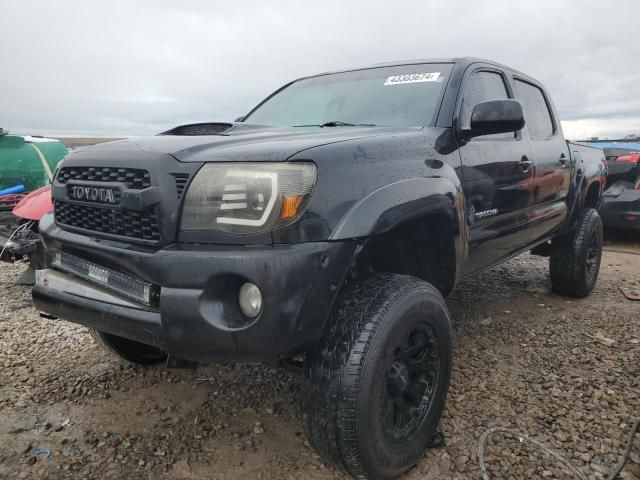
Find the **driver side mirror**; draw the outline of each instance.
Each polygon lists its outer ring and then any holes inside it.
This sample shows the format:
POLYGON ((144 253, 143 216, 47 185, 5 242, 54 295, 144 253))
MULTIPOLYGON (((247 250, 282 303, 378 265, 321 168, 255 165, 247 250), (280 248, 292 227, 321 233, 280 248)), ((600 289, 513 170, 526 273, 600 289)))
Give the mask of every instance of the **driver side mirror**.
POLYGON ((505 100, 494 100, 482 102, 474 106, 471 116, 470 123, 470 129, 463 132, 470 138, 485 135, 519 131, 524 127, 525 123, 522 106, 519 101, 511 99, 505 100))

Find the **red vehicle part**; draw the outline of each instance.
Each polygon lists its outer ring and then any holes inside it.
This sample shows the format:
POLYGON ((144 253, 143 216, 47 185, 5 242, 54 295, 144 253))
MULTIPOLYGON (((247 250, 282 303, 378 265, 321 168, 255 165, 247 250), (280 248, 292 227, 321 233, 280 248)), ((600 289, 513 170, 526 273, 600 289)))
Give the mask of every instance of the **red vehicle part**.
POLYGON ((52 211, 53 207, 51 193, 51 186, 45 186, 33 191, 22 198, 16 205, 12 212, 16 216, 24 219, 38 221, 43 215, 52 211))
POLYGON ((622 155, 618 156, 616 159, 617 162, 629 162, 637 165, 640 160, 640 153, 632 153, 634 154, 622 155))

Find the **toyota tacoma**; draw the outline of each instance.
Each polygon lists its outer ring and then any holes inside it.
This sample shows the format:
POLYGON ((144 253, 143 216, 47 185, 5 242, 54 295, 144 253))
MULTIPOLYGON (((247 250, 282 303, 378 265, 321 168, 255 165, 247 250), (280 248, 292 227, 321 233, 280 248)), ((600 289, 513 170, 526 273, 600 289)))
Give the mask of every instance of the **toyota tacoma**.
POLYGON ((452 327, 444 299, 460 280, 527 251, 549 257, 553 292, 579 298, 591 293, 598 275, 602 248, 602 224, 597 212, 607 174, 602 150, 566 142, 549 94, 539 82, 516 70, 486 60, 463 58, 400 62, 309 76, 284 85, 236 122, 184 125, 156 136, 108 143, 70 153, 56 171, 52 187, 54 212, 43 217, 39 226, 47 257, 32 293, 36 305, 44 314, 88 326, 100 344, 129 361, 145 364, 176 361, 302 362, 301 418, 311 443, 323 457, 357 478, 393 478, 410 469, 431 442, 446 400, 452 361, 452 327))

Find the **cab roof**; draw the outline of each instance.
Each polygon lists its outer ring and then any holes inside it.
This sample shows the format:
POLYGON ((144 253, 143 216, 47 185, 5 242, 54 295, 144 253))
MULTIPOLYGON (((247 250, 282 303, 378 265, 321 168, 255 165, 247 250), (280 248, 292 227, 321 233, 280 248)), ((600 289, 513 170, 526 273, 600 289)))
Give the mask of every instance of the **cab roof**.
POLYGON ((318 76, 362 70, 407 65, 431 63, 446 63, 455 64, 464 70, 469 66, 473 64, 480 63, 492 65, 511 72, 525 78, 533 79, 528 75, 513 68, 494 61, 478 57, 466 56, 468 57, 454 57, 432 58, 427 58, 400 60, 379 63, 366 66, 329 71, 304 77, 302 78, 310 78, 318 76))

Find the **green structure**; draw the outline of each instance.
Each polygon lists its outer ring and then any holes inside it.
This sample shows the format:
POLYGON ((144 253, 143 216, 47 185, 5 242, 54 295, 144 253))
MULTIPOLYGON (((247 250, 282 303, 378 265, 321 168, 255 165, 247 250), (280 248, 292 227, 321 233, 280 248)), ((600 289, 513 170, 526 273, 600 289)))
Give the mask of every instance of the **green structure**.
POLYGON ((57 165, 67 153, 66 147, 60 142, 56 140, 37 137, 22 136, 12 135, 0 128, 0 190, 23 184, 27 193, 50 183, 50 177, 57 165))

